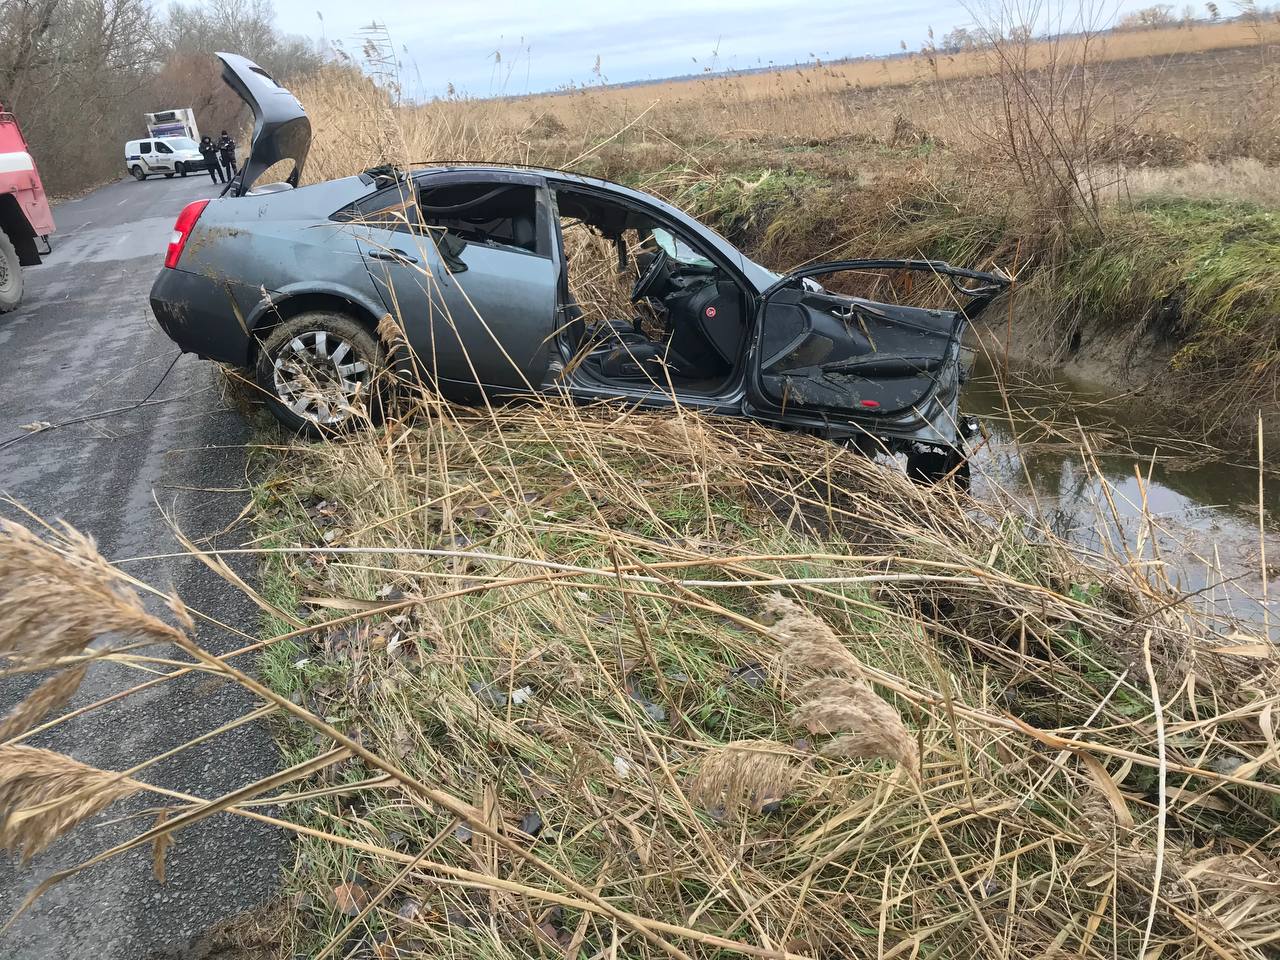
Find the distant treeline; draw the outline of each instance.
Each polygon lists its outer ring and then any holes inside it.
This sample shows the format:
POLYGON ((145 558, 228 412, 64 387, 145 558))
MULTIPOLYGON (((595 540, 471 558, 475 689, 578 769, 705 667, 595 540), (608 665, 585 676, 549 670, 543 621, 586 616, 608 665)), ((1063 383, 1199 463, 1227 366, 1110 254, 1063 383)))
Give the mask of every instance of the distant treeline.
POLYGON ((4 0, 0 5, 0 103, 16 114, 30 144, 47 189, 53 194, 68 194, 123 173, 123 141, 146 135, 142 113, 177 107, 194 107, 202 132, 217 134, 222 128, 240 130, 249 118, 238 98, 221 82, 213 51, 230 50, 248 55, 278 77, 290 78, 316 71, 325 61, 324 51, 307 39, 283 34, 276 28, 271 0, 216 0, 198 7, 176 4, 160 14, 145 0, 4 0))

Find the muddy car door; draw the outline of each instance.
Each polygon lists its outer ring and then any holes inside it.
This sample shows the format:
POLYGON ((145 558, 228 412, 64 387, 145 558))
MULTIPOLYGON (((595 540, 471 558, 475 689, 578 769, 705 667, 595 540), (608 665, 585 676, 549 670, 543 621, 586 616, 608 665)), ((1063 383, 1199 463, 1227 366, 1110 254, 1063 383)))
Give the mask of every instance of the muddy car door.
POLYGON ((427 174, 388 189, 386 209, 365 211, 351 221, 358 245, 389 312, 399 320, 424 374, 440 382, 445 391, 472 397, 477 391, 526 392, 539 389, 547 372, 555 320, 557 271, 545 183, 535 175, 443 171, 427 174))
POLYGON ((786 275, 762 294, 758 303, 755 337, 746 372, 746 411, 757 417, 825 426, 842 423, 858 425, 869 432, 935 443, 951 442, 954 425, 939 421, 954 418, 959 376, 960 339, 966 324, 1008 284, 1002 276, 960 269, 941 262, 900 260, 852 260, 818 264, 786 275), (934 308, 888 303, 825 289, 815 278, 839 275, 883 276, 888 274, 919 275, 949 291, 945 308, 934 308))

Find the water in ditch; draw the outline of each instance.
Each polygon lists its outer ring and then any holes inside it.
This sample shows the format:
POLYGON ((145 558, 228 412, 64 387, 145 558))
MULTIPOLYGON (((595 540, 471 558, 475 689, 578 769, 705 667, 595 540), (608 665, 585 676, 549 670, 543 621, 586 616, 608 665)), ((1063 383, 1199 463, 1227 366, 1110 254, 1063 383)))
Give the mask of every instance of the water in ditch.
POLYGON ((1185 438, 1152 420, 1139 402, 1119 400, 1063 376, 1016 368, 998 373, 980 359, 965 392, 963 410, 979 420, 982 435, 974 439, 973 492, 980 498, 1004 502, 1085 551, 1142 563, 1152 576, 1162 576, 1220 616, 1219 629, 1280 640, 1280 589, 1274 581, 1280 578, 1280 474, 1264 472, 1260 494, 1258 450, 1226 452, 1185 438))

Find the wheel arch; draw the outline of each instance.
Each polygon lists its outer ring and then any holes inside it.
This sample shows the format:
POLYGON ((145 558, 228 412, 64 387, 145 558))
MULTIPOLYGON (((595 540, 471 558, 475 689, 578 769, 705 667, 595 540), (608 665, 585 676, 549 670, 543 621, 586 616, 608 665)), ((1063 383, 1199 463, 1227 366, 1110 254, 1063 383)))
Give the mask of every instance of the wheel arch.
POLYGON ((322 310, 339 313, 350 317, 365 326, 376 335, 378 321, 387 312, 353 291, 335 288, 284 290, 263 301, 247 319, 246 325, 249 330, 247 365, 251 367, 256 363, 259 343, 277 326, 303 313, 322 310))
POLYGON ((40 264, 41 260, 36 242, 36 234, 14 194, 0 194, 0 228, 8 237, 15 249, 21 266, 32 266, 40 264))

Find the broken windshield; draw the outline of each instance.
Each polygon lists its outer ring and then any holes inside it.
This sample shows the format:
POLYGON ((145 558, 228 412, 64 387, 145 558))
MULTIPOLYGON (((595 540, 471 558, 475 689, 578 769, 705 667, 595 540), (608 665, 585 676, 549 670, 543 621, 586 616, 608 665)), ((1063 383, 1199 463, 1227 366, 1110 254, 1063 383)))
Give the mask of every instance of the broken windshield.
POLYGON ((652 232, 653 239, 658 245, 673 261, 685 265, 714 269, 714 265, 710 260, 698 254, 682 240, 664 228, 655 227, 652 232))

